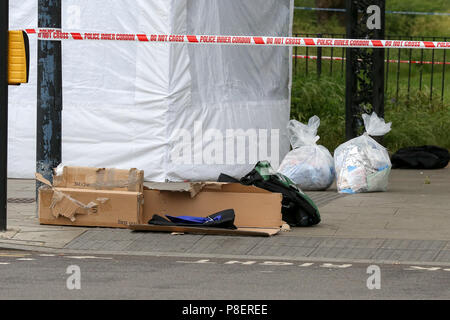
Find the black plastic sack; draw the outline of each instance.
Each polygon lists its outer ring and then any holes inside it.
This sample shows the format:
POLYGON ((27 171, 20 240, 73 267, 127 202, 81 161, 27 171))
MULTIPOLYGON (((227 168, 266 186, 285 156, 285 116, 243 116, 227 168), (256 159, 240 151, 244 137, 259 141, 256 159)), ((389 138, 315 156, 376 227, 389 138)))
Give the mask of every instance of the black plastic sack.
POLYGON ((218 228, 233 229, 238 229, 234 224, 235 217, 235 213, 233 209, 229 209, 211 215, 203 219, 196 217, 190 217, 186 216, 178 217, 167 216, 166 215, 167 219, 158 215, 154 215, 148 224, 152 225, 167 226, 198 227, 218 228))
POLYGON ((275 171, 267 161, 262 161, 257 164, 253 170, 240 180, 234 178, 224 174, 221 174, 218 180, 220 182, 234 183, 239 182, 244 185, 252 185, 276 193, 280 193, 283 195, 282 206, 282 214, 283 220, 291 226, 296 227, 308 227, 320 223, 321 219, 318 208, 313 201, 296 186, 294 182, 287 177, 275 171))
POLYGON ((391 157, 391 161, 394 169, 439 169, 444 168, 448 165, 450 158, 449 151, 443 148, 435 146, 422 146, 418 147, 412 147, 404 148, 399 150, 391 157))

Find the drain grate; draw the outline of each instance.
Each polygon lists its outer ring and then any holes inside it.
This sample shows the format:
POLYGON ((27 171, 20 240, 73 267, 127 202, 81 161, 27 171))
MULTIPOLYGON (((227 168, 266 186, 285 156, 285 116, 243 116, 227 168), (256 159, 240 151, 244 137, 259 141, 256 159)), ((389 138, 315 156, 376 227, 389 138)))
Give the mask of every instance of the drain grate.
POLYGON ((8 198, 8 203, 23 204, 29 204, 34 203, 36 202, 35 198, 8 198))

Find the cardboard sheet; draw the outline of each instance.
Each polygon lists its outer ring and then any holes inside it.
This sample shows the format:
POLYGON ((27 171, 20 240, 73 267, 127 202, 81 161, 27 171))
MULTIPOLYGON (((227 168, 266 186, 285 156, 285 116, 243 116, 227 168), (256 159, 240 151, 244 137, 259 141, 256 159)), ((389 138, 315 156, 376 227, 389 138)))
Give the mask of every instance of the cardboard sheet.
POLYGON ((165 226, 139 225, 134 225, 129 227, 132 231, 149 232, 167 232, 184 233, 195 234, 214 235, 247 236, 252 236, 269 237, 277 234, 280 232, 280 228, 269 228, 265 229, 261 228, 239 228, 235 230, 228 229, 214 228, 187 227, 165 226))
MULTIPOLYGON (((234 209, 235 213, 235 225, 239 228, 258 228, 279 229, 283 225, 281 212, 282 204, 282 195, 277 193, 272 193, 256 187, 237 184, 209 183, 203 183, 203 188, 192 198, 193 188, 189 189, 189 183, 183 186, 168 183, 158 185, 159 190, 144 190, 145 207, 140 224, 146 224, 156 214, 162 216, 168 215, 177 216, 188 215, 186 216, 205 217, 220 211, 228 209, 234 209)), ((157 186, 147 185, 150 188, 157 186)))

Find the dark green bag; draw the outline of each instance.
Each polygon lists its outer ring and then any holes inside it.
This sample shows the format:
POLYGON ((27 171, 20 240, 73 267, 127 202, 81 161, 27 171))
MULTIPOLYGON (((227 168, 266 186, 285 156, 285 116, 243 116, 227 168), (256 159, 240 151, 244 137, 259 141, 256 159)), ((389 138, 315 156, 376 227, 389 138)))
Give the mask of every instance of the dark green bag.
POLYGON ((258 163, 252 171, 240 180, 241 183, 245 185, 252 185, 275 193, 279 193, 283 194, 282 207, 282 214, 283 220, 291 226, 306 227, 315 225, 320 223, 321 219, 319 211, 317 207, 312 200, 297 187, 294 182, 287 177, 277 172, 273 169, 268 161, 263 161, 258 163))

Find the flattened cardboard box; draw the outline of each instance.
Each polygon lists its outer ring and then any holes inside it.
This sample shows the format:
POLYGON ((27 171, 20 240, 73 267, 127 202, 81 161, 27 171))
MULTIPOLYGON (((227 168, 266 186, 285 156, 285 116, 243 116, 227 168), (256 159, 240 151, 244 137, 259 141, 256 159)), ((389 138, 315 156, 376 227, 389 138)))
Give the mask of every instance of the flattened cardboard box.
POLYGON ((90 190, 62 188, 43 188, 39 190, 39 220, 40 224, 49 225, 57 225, 99 227, 128 228, 129 226, 138 224, 139 218, 143 210, 143 194, 138 192, 118 191, 90 190))
POLYGON ((170 183, 160 184, 148 184, 144 190, 144 196, 145 202, 144 209, 139 225, 131 227, 133 230, 148 231, 160 231, 213 234, 221 234, 219 230, 210 232, 201 228, 164 227, 148 225, 148 221, 156 214, 161 216, 168 215, 177 216, 186 215, 200 217, 204 217, 226 209, 235 209, 235 225, 239 228, 234 232, 230 230, 223 230, 222 234, 263 235, 269 236, 278 233, 283 223, 281 214, 282 204, 282 195, 251 186, 244 186, 240 184, 208 183, 170 183))
POLYGON ((120 191, 143 192, 143 188, 144 172, 133 168, 128 170, 109 168, 72 167, 68 166, 64 166, 60 175, 54 175, 53 180, 53 186, 59 188, 87 189, 94 190, 109 190, 120 191))

